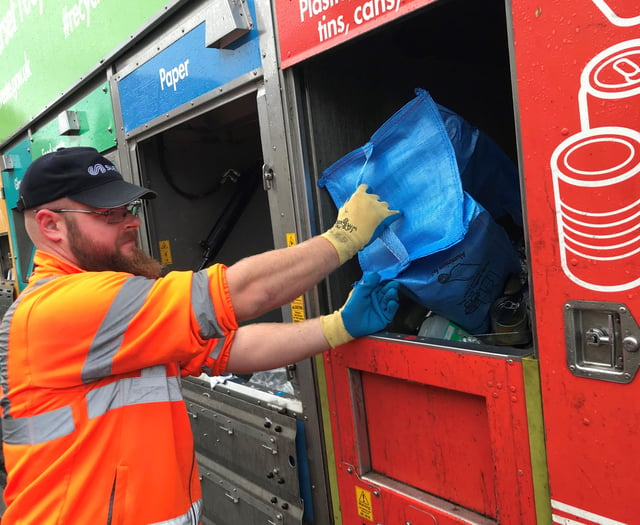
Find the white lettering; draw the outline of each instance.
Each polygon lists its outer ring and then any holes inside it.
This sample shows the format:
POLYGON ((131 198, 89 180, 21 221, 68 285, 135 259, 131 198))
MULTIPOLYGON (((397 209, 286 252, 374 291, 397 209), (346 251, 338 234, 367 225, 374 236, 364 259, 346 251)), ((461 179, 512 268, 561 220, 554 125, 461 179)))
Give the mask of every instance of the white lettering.
POLYGON ((43 16, 43 4, 44 0, 8 0, 2 7, 7 9, 2 13, 0 13, 0 56, 6 47, 17 33, 19 24, 24 23, 27 18, 34 13, 43 16), (38 9, 34 9, 37 5, 38 9))
POLYGON ((11 0, 11 4, 6 13, 4 13, 0 19, 0 55, 4 48, 15 34, 17 31, 17 24, 13 0, 11 0))
POLYGON ((32 75, 30 65, 30 61, 25 52, 24 53, 24 60, 23 64, 20 68, 0 89, 0 108, 10 100, 16 100, 20 89, 29 79, 32 75))
POLYGON ((48 142, 48 147, 46 150, 43 146, 41 149, 41 155, 46 155, 44 154, 50 153, 66 146, 65 142, 61 140, 57 145, 52 145, 51 142, 48 142))
POLYGON ((76 0, 76 2, 69 6, 64 6, 62 10, 62 18, 63 32, 66 39, 83 23, 88 29, 91 25, 91 16, 92 10, 96 9, 100 4, 100 0, 76 0))
POLYGON ((321 14, 333 7, 339 4, 342 0, 299 0, 300 21, 304 23, 306 14, 306 17, 308 19, 321 14))
POLYGON ((189 76, 188 68, 189 58, 182 63, 168 71, 163 68, 159 68, 159 75, 161 90, 164 91, 165 87, 172 87, 175 92, 177 89, 177 83, 189 76))
MULTIPOLYGON (((346 0, 298 0, 300 22, 309 21, 315 17, 317 21, 315 25, 319 42, 325 42, 335 37, 348 35, 350 28, 348 17, 341 13, 344 9, 334 10, 332 15, 329 11, 346 0)), ((356 0, 352 13, 353 22, 357 25, 362 25, 370 22, 379 17, 392 12, 398 12, 401 4, 402 0, 356 0)), ((161 87, 173 85, 175 90, 175 84, 172 77, 168 78, 170 72, 164 71, 161 75, 161 87)))
POLYGON ((360 25, 390 11, 398 11, 400 4, 400 0, 369 0, 354 9, 354 20, 356 24, 360 25))
POLYGON ((31 14, 32 8, 37 4, 39 8, 39 14, 42 15, 43 11, 43 0, 17 0, 19 16, 21 22, 23 22, 25 18, 31 14))
POLYGON ((325 14, 318 22, 317 26, 320 43, 341 34, 348 32, 348 25, 345 24, 343 15, 341 15, 335 19, 328 19, 325 14))
POLYGON ((0 16, 0 55, 6 46, 17 32, 17 23, 15 6, 13 0, 11 0, 9 9, 5 13, 0 16))

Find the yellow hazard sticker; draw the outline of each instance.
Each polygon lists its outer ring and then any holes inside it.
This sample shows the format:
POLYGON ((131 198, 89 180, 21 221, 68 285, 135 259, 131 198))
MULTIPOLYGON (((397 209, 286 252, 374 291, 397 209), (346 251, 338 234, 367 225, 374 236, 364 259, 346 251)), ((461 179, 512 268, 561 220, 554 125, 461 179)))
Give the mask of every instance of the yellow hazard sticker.
MULTIPOLYGON (((303 296, 299 296, 290 303, 290 307, 292 319, 293 322, 300 322, 305 320, 305 309, 304 300, 303 296)), ((286 237, 287 247, 293 246, 297 244, 297 239, 295 233, 286 233, 286 237)))
POLYGON ((159 241, 160 261, 162 265, 168 265, 172 264, 172 257, 170 244, 170 240, 162 240, 164 241, 159 241))
POLYGON ((355 488, 358 513, 359 516, 370 521, 374 521, 373 514, 371 492, 356 486, 355 488))
POLYGON ((295 233, 286 233, 286 237, 287 247, 289 247, 293 246, 297 244, 297 238, 295 233))
POLYGON ((300 296, 293 300, 290 304, 291 313, 293 322, 300 322, 305 320, 305 316, 304 297, 300 296))

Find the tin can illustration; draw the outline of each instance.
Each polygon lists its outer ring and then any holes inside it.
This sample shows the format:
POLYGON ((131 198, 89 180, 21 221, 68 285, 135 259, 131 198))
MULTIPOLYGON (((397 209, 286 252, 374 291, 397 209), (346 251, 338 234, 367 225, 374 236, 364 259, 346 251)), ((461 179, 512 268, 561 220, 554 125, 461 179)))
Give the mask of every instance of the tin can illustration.
POLYGON ((586 66, 581 75, 581 84, 579 92, 579 110, 582 130, 606 126, 616 126, 638 129, 638 116, 640 109, 640 39, 634 39, 613 46, 596 55, 586 66))
POLYGON ((624 0, 593 0, 594 3, 612 24, 621 27, 629 27, 635 25, 640 24, 640 8, 632 2, 628 2, 624 0))
POLYGON ((551 163, 562 266, 568 277, 578 284, 589 289, 604 291, 616 291, 630 289, 640 284, 640 164, 640 132, 630 129, 614 127, 602 127, 581 132, 568 138, 556 148, 551 158, 551 163))

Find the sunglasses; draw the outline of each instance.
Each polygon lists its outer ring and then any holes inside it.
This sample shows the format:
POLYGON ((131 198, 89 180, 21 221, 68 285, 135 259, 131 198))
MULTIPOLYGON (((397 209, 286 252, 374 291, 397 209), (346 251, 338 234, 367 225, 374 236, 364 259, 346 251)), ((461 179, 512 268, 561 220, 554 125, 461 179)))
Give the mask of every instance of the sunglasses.
POLYGON ((137 217, 142 206, 142 199, 137 199, 123 206, 100 211, 73 209, 49 209, 47 210, 56 213, 67 213, 71 212, 76 213, 81 213, 98 215, 106 217, 106 224, 117 224, 123 222, 129 214, 135 217, 137 217))

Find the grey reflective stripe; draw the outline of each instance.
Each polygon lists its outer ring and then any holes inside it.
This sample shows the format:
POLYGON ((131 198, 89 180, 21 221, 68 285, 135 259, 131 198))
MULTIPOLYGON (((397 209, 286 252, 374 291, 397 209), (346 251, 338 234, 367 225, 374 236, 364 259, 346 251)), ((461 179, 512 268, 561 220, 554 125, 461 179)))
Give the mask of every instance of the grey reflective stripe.
POLYGON ((2 438, 5 443, 15 445, 23 445, 27 444, 32 445, 41 443, 71 434, 75 429, 71 406, 66 406, 61 408, 33 416, 27 417, 4 419, 2 425, 2 438))
POLYGON ((217 359, 224 345, 226 339, 220 339, 217 343, 216 345, 210 353, 209 356, 214 359, 217 359))
POLYGON ((10 417, 11 407, 11 403, 8 395, 9 391, 8 380, 8 344, 10 327, 14 312, 17 306, 21 296, 8 308, 0 326, 0 384, 3 394, 0 400, 0 406, 2 406, 4 417, 6 418, 10 417))
MULTIPOLYGON (((103 415, 111 409, 148 403, 179 401, 183 400, 178 376, 167 377, 164 365, 160 365, 142 370, 142 377, 126 378, 92 390, 86 396, 88 418, 94 418, 103 415)), ((28 417, 4 419, 3 424, 3 439, 6 443, 15 445, 38 444, 70 434, 75 431, 75 426, 71 406, 67 406, 44 413, 28 417)))
POLYGON ((223 332, 218 323, 212 300, 210 293, 209 282, 209 276, 205 269, 193 274, 192 281, 192 307, 200 329, 200 334, 203 339, 211 339, 223 336, 223 332))
POLYGON ((198 500, 192 504, 190 509, 187 513, 183 515, 170 520, 165 521, 161 522, 157 522, 149 525, 198 525, 201 519, 202 505, 202 500, 198 500))
POLYGON ((122 407, 148 403, 182 401, 183 397, 180 388, 180 383, 178 377, 167 377, 164 365, 143 369, 141 377, 126 378, 91 390, 86 396, 88 417, 93 418, 101 416, 110 410, 122 407))
POLYGON ((33 286, 22 293, 18 297, 7 310, 0 326, 0 385, 4 394, 0 400, 0 405, 3 409, 4 418, 6 419, 11 417, 8 380, 8 344, 10 327, 15 310, 26 295, 46 283, 54 279, 56 277, 49 277, 37 281, 33 286))
POLYGON ((144 304, 151 289, 156 281, 142 277, 131 277, 125 281, 112 303, 90 347, 82 372, 82 381, 86 383, 111 375, 113 358, 119 350, 125 333, 130 322, 144 304))

